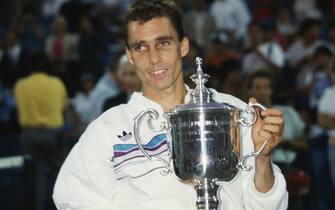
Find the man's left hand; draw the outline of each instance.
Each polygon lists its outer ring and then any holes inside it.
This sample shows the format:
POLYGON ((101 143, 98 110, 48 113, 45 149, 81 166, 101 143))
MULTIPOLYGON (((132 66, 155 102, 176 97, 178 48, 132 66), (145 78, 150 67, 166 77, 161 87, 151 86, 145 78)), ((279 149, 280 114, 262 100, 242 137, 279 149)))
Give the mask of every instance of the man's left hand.
MULTIPOLYGON (((263 156, 268 157, 273 149, 282 141, 284 121, 283 115, 281 111, 277 109, 272 109, 270 108, 265 110, 257 110, 258 116, 257 120, 253 126, 252 131, 252 137, 255 149, 255 151, 258 151, 266 140, 268 142, 259 157, 263 156)), ((248 102, 257 103, 256 98, 250 98, 248 102)))

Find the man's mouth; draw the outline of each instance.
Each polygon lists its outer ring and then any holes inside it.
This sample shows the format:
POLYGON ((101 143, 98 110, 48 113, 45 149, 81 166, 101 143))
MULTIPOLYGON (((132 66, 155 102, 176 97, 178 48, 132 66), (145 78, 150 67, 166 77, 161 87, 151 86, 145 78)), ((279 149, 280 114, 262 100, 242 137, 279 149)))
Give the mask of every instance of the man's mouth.
POLYGON ((149 72, 149 74, 153 76, 157 76, 162 74, 166 72, 168 69, 164 68, 160 68, 162 69, 156 69, 149 72))

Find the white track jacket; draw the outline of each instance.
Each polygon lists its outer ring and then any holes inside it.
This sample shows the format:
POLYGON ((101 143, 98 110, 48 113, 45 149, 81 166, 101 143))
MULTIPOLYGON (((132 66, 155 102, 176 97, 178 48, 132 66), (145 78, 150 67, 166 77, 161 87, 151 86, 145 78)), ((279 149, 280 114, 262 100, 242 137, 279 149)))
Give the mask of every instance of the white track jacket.
MULTIPOLYGON (((159 119, 152 121, 154 125, 164 121, 162 106, 144 97, 141 93, 135 92, 128 103, 109 109, 89 125, 66 159, 59 173, 54 189, 53 198, 58 210, 195 210, 196 193, 192 185, 181 182, 173 173, 162 175, 162 163, 157 161, 150 161, 141 153, 134 139, 133 127, 135 118, 141 111, 151 108, 157 110, 160 115, 159 119)), ((221 202, 220 209, 225 210, 286 210, 288 203, 288 195, 284 178, 277 166, 273 165, 275 181, 272 189, 266 193, 260 193, 255 189, 254 180, 254 170, 246 171, 240 171, 232 181, 220 183, 218 195, 221 202)), ((140 134, 144 148, 150 155, 163 158, 168 160, 168 156, 166 136, 164 132, 158 133, 150 130, 146 123, 142 123, 140 134)), ((254 148, 251 137, 251 127, 240 129, 243 154, 253 152, 254 148)), ((228 103, 243 110, 246 104, 235 97, 213 91, 215 101, 228 103)), ((254 158, 250 158, 249 164, 254 166, 254 158)), ((185 102, 190 97, 186 96, 185 102)))

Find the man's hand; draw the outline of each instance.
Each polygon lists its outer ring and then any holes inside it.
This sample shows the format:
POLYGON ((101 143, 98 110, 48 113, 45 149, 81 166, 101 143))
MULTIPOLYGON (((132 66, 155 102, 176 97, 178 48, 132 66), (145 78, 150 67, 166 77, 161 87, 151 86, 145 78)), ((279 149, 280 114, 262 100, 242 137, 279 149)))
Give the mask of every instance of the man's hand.
MULTIPOLYGON (((255 157, 255 175, 254 180, 256 189, 260 192, 268 192, 272 188, 274 181, 274 175, 272 170, 270 154, 273 149, 282 141, 284 121, 283 115, 280 110, 270 108, 262 111, 258 110, 258 118, 253 126, 252 131, 252 138, 254 145, 256 151, 258 151, 266 140, 268 142, 263 150, 259 155, 255 157)), ((249 101, 255 103, 257 102, 255 98, 250 98, 249 101)))
MULTIPOLYGON (((253 126, 252 131, 252 137, 255 148, 255 152, 259 150, 265 141, 267 141, 267 144, 263 150, 260 155, 264 157, 269 156, 272 150, 282 141, 284 121, 283 115, 280 110, 270 108, 265 110, 257 110, 258 116, 257 120, 253 126)), ((256 99, 250 98, 248 102, 257 103, 256 99)))

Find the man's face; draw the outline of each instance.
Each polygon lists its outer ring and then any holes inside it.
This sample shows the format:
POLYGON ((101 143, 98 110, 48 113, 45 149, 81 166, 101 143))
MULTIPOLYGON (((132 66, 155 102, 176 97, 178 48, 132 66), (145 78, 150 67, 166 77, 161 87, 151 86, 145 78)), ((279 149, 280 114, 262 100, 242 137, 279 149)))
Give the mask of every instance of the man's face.
POLYGON ((189 49, 189 44, 187 38, 185 38, 181 41, 179 41, 177 32, 172 25, 169 19, 165 17, 158 17, 143 23, 137 22, 139 21, 130 22, 128 26, 128 40, 129 48, 126 49, 127 56, 130 62, 136 66, 137 73, 143 85, 143 90, 145 94, 149 92, 151 93, 171 89, 178 83, 183 83, 182 72, 182 59, 187 53, 189 49))
POLYGON ((321 53, 323 54, 320 54, 316 55, 314 60, 316 67, 317 68, 319 69, 317 70, 323 69, 328 65, 331 59, 331 58, 332 57, 327 54, 321 53))
POLYGON ((5 46, 7 47, 11 47, 15 46, 15 45, 17 42, 17 38, 15 34, 16 33, 10 32, 9 31, 6 35, 5 40, 5 46))
POLYGON ((256 45, 260 44, 261 40, 262 42, 263 35, 262 31, 259 26, 260 25, 254 24, 253 24, 249 26, 249 34, 248 34, 250 38, 251 45, 256 45))
POLYGON ((312 39, 317 39, 320 35, 320 26, 316 26, 318 25, 314 26, 311 28, 310 29, 308 32, 309 37, 312 39))
POLYGON ((250 91, 250 95, 251 97, 255 97, 259 103, 261 103, 267 105, 267 103, 270 103, 272 92, 271 83, 269 79, 265 77, 257 77, 253 79, 251 87, 249 91, 250 91))

